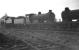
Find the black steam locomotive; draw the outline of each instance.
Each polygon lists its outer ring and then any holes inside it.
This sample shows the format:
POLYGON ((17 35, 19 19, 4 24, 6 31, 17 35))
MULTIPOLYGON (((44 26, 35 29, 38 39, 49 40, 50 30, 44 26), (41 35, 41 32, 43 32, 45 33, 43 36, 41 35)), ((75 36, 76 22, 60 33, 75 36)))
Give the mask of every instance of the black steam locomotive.
POLYGON ((67 6, 64 11, 63 11, 61 15, 62 15, 62 18, 63 22, 72 22, 72 20, 76 19, 74 20, 79 21, 79 10, 70 10, 67 6))

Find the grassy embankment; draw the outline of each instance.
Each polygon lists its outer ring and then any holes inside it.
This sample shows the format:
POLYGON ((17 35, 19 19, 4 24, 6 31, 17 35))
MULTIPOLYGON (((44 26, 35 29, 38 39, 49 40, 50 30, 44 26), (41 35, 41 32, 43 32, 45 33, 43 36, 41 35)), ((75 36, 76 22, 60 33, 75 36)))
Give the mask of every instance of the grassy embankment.
POLYGON ((13 27, 9 27, 8 25, 8 27, 3 29, 3 31, 1 28, 1 32, 2 32, 7 35, 11 37, 13 36, 25 42, 26 43, 31 44, 29 45, 33 46, 38 49, 43 50, 79 50, 79 34, 77 26, 75 28, 76 23, 75 25, 71 25, 74 27, 69 27, 72 26, 68 24, 60 25, 62 24, 57 25, 53 24, 55 25, 32 25, 30 28, 30 25, 27 25, 27 27, 25 26, 13 27), (69 25, 68 26, 68 27, 65 26, 69 25), (78 31, 75 30, 76 28, 77 30, 78 31))

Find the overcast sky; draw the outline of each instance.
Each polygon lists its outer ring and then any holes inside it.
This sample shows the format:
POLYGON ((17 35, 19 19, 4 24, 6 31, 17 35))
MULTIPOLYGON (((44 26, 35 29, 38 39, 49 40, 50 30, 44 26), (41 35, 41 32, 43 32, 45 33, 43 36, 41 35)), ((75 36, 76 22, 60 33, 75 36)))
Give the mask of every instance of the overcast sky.
POLYGON ((10 16, 18 17, 17 16, 28 14, 31 13, 38 13, 38 11, 41 11, 43 13, 47 13, 50 8, 56 15, 56 17, 58 20, 61 16, 61 13, 60 15, 61 11, 63 11, 65 7, 69 7, 71 9, 78 9, 79 7, 79 3, 78 5, 79 1, 79 0, 0 0, 0 17, 1 17, 6 13, 10 16))

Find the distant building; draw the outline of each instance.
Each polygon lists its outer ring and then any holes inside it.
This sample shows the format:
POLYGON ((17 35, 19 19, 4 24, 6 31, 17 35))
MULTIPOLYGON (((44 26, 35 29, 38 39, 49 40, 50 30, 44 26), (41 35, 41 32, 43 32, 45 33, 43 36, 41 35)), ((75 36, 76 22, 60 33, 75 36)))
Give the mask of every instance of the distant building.
POLYGON ((6 13, 1 19, 6 19, 8 16, 6 13))

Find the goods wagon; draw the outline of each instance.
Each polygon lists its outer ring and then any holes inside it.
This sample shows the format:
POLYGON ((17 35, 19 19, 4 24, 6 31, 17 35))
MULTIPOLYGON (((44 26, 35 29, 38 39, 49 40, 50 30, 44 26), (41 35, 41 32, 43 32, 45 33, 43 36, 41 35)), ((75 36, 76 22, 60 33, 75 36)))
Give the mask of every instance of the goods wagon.
POLYGON ((14 24, 24 24, 24 19, 14 19, 14 24))

